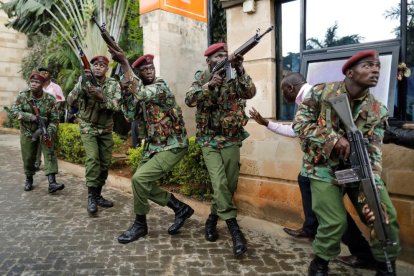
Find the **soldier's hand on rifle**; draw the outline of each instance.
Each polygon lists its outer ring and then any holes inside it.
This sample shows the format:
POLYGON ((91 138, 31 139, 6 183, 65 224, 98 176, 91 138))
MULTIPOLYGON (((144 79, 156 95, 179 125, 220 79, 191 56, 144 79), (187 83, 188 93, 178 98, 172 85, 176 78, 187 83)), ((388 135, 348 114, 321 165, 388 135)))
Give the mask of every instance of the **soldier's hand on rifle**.
POLYGON ((118 47, 115 48, 109 45, 108 46, 108 51, 109 51, 111 55, 113 60, 118 62, 121 63, 125 61, 126 59, 126 57, 124 51, 123 52, 122 48, 118 47))
MULTIPOLYGON (((364 216, 367 223, 371 225, 374 223, 375 217, 373 211, 369 208, 368 204, 365 204, 362 209, 362 212, 364 216)), ((385 223, 388 224, 389 224, 389 219, 387 214, 385 210, 382 210, 384 215, 385 223)))
POLYGON ((345 137, 341 137, 337 142, 334 147, 335 150, 337 154, 345 160, 348 160, 348 158, 350 154, 350 145, 348 141, 345 137))
POLYGON ((91 97, 98 101, 103 101, 103 96, 101 92, 99 87, 94 86, 90 85, 92 86, 88 86, 88 92, 91 97))
POLYGON ((241 55, 237 55, 231 54, 229 57, 229 61, 234 69, 235 69, 238 75, 239 75, 243 74, 244 70, 242 63, 243 63, 244 59, 245 58, 241 55))
POLYGON ((34 122, 38 122, 38 116, 37 116, 33 114, 30 116, 30 121, 34 122))
POLYGON ((221 68, 221 69, 214 73, 213 77, 211 79, 208 83, 208 85, 209 89, 213 90, 216 87, 220 87, 223 83, 224 79, 222 75, 223 71, 224 73, 225 68, 221 68))

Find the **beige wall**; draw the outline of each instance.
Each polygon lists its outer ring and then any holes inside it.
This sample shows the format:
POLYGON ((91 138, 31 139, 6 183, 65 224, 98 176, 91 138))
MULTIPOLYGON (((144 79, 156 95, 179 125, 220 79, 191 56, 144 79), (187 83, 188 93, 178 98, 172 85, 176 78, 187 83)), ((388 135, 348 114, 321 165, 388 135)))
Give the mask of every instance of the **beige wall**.
POLYGON ((13 103, 18 91, 28 86, 21 77, 21 73, 18 72, 21 70, 21 62, 23 58, 27 53, 26 44, 27 39, 25 35, 17 32, 4 26, 8 19, 7 15, 0 9, 0 84, 0 123, 2 123, 5 118, 6 114, 2 111, 4 106, 8 106, 13 103))
POLYGON ((206 68, 205 58, 203 55, 204 51, 207 46, 207 24, 162 10, 156 10, 141 15, 141 25, 143 29, 144 41, 144 54, 151 53, 155 55, 154 62, 156 69, 157 75, 165 79, 172 89, 176 96, 177 101, 183 110, 184 118, 189 135, 195 135, 195 109, 188 108, 184 103, 185 95, 193 80, 194 74, 197 70, 206 68))

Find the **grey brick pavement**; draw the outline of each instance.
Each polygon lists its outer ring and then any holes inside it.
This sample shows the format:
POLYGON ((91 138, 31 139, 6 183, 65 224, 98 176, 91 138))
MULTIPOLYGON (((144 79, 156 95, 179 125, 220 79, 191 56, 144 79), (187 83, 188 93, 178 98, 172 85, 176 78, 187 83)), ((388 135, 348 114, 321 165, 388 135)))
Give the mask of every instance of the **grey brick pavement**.
MULTIPOLYGON (((310 243, 305 241, 297 241, 249 228, 243 229, 248 241, 248 251, 245 257, 238 259, 233 257, 231 240, 224 223, 219 224, 220 239, 215 243, 204 241, 204 218, 193 215, 178 235, 170 236, 166 231, 174 217, 171 210, 153 205, 148 217, 149 235, 128 245, 120 245, 115 238, 130 226, 133 216, 131 206, 131 195, 112 189, 104 189, 105 197, 115 200, 115 207, 108 209, 100 208, 97 218, 90 218, 86 211, 86 190, 82 179, 67 173, 59 174, 57 179, 66 185, 65 189, 54 194, 47 193, 47 178, 40 172, 35 177, 35 189, 30 192, 23 191, 24 176, 18 143, 18 136, 0 134, 0 163, 1 167, 0 194, 0 275, 305 275, 308 264, 312 256, 310 243)), ((373 271, 363 270, 355 270, 332 262, 330 268, 333 275, 373 275, 373 271)), ((399 265, 400 275, 413 275, 414 268, 399 265)))

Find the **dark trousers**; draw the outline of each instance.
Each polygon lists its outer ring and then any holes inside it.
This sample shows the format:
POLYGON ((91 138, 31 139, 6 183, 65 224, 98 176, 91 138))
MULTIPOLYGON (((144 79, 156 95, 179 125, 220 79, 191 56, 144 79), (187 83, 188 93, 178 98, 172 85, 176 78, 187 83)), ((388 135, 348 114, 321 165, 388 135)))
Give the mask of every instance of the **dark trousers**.
MULTIPOLYGON (((373 260, 373 256, 369 244, 362 234, 358 227, 348 212, 347 213, 347 221, 348 227, 340 240, 348 247, 351 254, 360 258, 368 260, 373 260)), ((302 198, 302 202, 305 219, 302 227, 304 231, 309 235, 313 236, 316 234, 318 226, 318 222, 314 213, 312 210, 312 201, 310 183, 310 179, 299 174, 298 179, 299 186, 302 198)))

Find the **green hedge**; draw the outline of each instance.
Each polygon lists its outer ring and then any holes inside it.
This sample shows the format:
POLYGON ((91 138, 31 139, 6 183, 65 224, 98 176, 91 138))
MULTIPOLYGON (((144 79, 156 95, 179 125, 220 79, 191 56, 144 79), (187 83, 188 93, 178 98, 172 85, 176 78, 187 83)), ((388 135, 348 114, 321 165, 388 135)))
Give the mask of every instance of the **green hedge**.
MULTIPOLYGON (((56 152, 58 157, 69 162, 79 164, 84 164, 85 160, 85 151, 81 140, 79 126, 78 124, 62 123, 58 127, 58 132, 56 144, 56 152)), ((124 141, 120 136, 113 132, 114 148, 114 152, 119 152, 122 148, 124 141)))
MULTIPOLYGON (((172 171, 161 179, 159 185, 179 185, 181 193, 188 196, 192 196, 202 200, 207 200, 211 199, 212 191, 211 181, 206 167, 202 155, 201 147, 195 142, 195 137, 191 137, 189 140, 189 145, 188 152, 180 162, 174 167, 172 171)), ((142 147, 128 150, 128 163, 132 168, 134 173, 140 164, 142 159, 142 147)))

